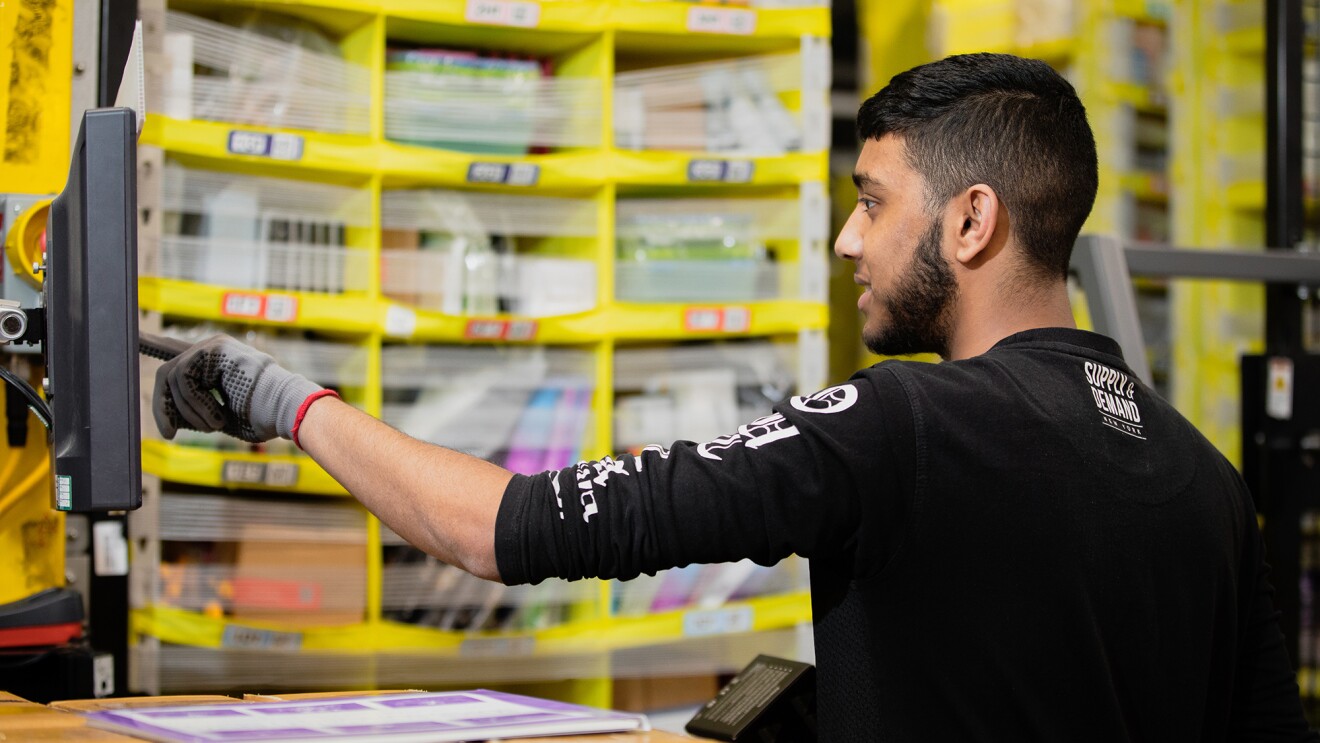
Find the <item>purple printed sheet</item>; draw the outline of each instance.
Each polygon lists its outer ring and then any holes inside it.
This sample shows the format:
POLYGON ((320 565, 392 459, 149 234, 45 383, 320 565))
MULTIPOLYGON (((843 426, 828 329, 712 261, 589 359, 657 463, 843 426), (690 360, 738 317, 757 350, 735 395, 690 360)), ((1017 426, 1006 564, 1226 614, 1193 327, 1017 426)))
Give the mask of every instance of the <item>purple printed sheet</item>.
POLYGON ((197 743, 315 740, 382 740, 397 743, 429 741, 470 741, 504 737, 583 734, 650 729, 645 716, 486 690, 417 693, 301 700, 288 702, 216 704, 99 711, 87 714, 91 726, 155 740, 197 743))

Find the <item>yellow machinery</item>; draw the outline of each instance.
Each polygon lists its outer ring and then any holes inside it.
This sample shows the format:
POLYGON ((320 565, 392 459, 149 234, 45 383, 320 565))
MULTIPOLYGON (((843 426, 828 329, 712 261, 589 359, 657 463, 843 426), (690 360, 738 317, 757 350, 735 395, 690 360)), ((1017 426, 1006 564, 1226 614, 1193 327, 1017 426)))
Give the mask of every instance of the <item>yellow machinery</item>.
MULTIPOLYGON (((31 267, 43 251, 48 199, 64 185, 69 163, 72 89, 74 77, 73 48, 74 0, 5 0, 0 3, 0 69, 7 71, 7 82, 0 84, 0 118, 5 132, 3 158, 0 162, 0 203, 4 206, 2 230, 6 259, 2 265, 4 298, 26 303, 41 287, 31 267)), ((0 564, 8 568, 0 574, 0 605, 9 603, 65 583, 64 516, 50 507, 50 481, 46 431, 24 408, 25 437, 10 427, 8 445, 0 456, 0 564)), ((24 353, 0 354, 0 361, 40 389, 40 368, 35 357, 24 353)), ((5 407, 16 404, 13 396, 5 395, 5 407)))

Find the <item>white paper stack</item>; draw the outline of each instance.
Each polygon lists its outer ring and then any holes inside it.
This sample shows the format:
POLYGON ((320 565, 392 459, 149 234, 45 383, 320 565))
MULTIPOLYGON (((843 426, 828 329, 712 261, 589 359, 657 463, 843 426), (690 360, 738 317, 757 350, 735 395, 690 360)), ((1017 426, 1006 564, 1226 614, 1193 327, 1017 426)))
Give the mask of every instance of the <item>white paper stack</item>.
MULTIPOLYGON (((803 74, 817 61, 815 51, 807 53, 811 60, 796 52, 678 65, 622 72, 615 76, 614 119, 615 146, 625 149, 702 151, 760 156, 818 148, 810 135, 804 141, 804 126, 811 130, 815 124, 804 122, 801 112, 788 110, 780 95, 817 87, 819 74, 803 74)), ((820 96, 803 95, 804 104, 820 96)))
POLYGON ((533 196, 439 190, 386 190, 382 197, 382 224, 385 230, 381 269, 382 293, 421 308, 457 315, 507 313, 531 317, 571 314, 591 310, 596 305, 596 267, 594 261, 516 252, 517 238, 591 238, 596 234, 597 206, 593 199, 533 196))
POLYGON ((601 141, 601 81, 591 78, 551 76, 539 61, 483 57, 470 52, 422 49, 390 51, 386 75, 386 136, 397 141, 469 152, 507 154, 522 154, 535 147, 596 147, 601 141))
POLYGON ((170 65, 165 78, 162 113, 173 118, 214 120, 246 124, 339 133, 367 134, 370 129, 370 70, 331 54, 181 12, 169 10, 166 22, 165 53, 170 65))
POLYGON ((370 262, 368 251, 347 247, 347 230, 371 225, 370 191, 311 182, 233 174, 188 168, 173 163, 166 165, 161 199, 165 217, 158 270, 163 277, 238 288, 336 293, 365 291, 369 282, 370 262))

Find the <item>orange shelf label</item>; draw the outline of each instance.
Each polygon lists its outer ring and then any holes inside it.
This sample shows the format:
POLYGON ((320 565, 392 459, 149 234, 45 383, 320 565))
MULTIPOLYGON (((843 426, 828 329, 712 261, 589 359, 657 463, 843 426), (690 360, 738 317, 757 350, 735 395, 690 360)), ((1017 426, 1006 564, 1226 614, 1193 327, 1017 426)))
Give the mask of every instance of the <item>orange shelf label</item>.
POLYGON ((240 319, 257 319, 271 322, 290 323, 297 319, 298 311, 298 299, 292 295, 237 292, 226 292, 222 297, 221 316, 240 319))
POLYGON ((684 310, 683 324, 685 331, 693 333, 709 332, 714 333, 736 333, 749 331, 751 326, 751 309, 744 306, 727 306, 725 307, 689 307, 684 310))

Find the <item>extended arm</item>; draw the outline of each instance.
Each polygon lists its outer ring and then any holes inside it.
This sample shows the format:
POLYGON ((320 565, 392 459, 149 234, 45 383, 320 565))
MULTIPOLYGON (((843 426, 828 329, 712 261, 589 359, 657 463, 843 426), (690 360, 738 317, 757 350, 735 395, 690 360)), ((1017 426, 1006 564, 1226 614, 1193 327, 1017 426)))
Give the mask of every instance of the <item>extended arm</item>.
POLYGON ((214 336, 180 351, 157 371, 153 407, 156 424, 165 438, 172 438, 179 428, 225 433, 255 443, 279 437, 292 439, 388 526, 418 548, 484 578, 499 580, 494 553, 495 522, 501 499, 512 474, 485 461, 413 439, 341 401, 310 380, 280 367, 272 357, 226 336, 214 336))
POLYGON ((512 474, 505 469, 465 454, 418 441, 335 398, 326 398, 308 407, 299 430, 299 440, 305 451, 379 519, 413 545, 443 561, 490 580, 500 580, 495 560, 495 524, 501 499, 512 474))
POLYGON ((792 553, 808 555, 824 545, 835 549, 855 532, 863 507, 856 497, 864 483, 874 483, 875 451, 885 449, 868 385, 851 383, 793 400, 778 411, 706 443, 677 442, 671 449, 650 446, 642 456, 609 457, 530 477, 518 477, 491 463, 414 439, 345 404, 305 378, 279 367, 271 357, 229 338, 217 335, 188 349, 159 369, 153 408, 161 434, 171 439, 178 428, 225 432, 256 443, 278 437, 293 439, 380 519, 416 547, 479 576, 509 582, 536 582, 547 577, 627 577, 694 562, 718 562, 749 558, 768 565, 792 553))

